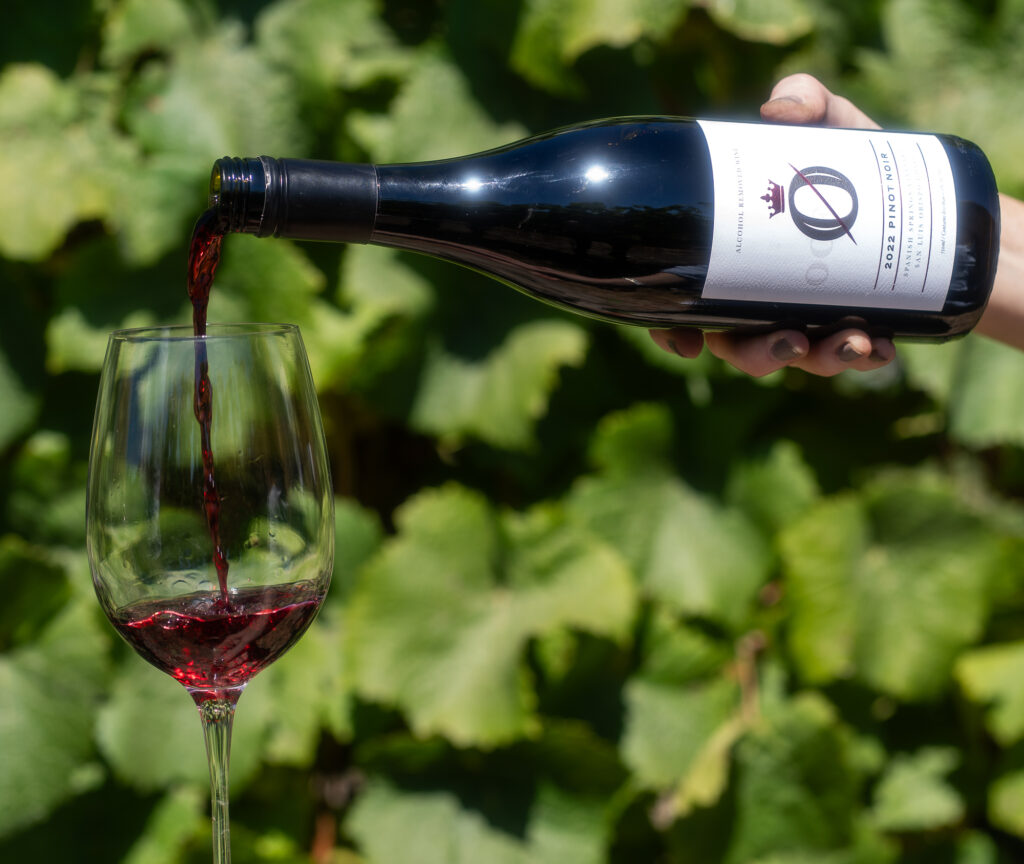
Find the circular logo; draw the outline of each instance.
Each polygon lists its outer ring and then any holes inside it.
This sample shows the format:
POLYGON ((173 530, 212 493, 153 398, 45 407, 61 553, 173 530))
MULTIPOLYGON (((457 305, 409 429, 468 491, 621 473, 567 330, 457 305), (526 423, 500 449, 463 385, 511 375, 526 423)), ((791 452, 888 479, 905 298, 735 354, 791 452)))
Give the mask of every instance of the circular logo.
POLYGON ((846 235, 853 241, 851 230, 858 214, 858 200, 853 184, 845 175, 833 169, 822 166, 814 166, 802 170, 796 169, 797 175, 792 182, 789 189, 788 200, 791 217, 799 230, 807 236, 816 240, 834 240, 846 235), (807 215, 798 209, 796 201, 796 192, 807 186, 824 205, 830 215, 824 217, 807 215), (836 187, 846 192, 849 196, 849 211, 840 215, 820 187, 836 187))

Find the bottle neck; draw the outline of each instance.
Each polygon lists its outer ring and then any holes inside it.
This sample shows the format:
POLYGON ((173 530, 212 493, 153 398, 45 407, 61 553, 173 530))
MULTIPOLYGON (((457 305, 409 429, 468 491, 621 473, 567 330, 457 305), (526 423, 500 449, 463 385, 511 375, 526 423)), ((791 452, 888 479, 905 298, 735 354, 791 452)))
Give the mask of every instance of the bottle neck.
POLYGON ((378 192, 376 169, 373 165, 293 159, 278 159, 263 156, 252 158, 225 157, 215 163, 211 174, 209 203, 226 233, 238 232, 266 236, 289 237, 298 239, 364 243, 370 241, 376 216, 378 192))

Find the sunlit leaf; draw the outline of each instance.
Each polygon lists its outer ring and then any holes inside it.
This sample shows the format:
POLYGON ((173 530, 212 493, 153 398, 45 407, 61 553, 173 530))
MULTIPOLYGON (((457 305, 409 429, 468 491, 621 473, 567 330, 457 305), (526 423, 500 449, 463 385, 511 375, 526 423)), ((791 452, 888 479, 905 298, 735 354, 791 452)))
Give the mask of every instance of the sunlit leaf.
POLYGON ((511 57, 513 67, 532 83, 559 95, 579 94, 581 86, 571 68, 575 60, 590 49, 604 45, 619 48, 630 46, 643 38, 664 40, 683 19, 692 0, 533 0, 527 0, 517 30, 511 57))
POLYGON ((303 156, 305 128, 297 119, 290 79, 243 42, 242 28, 226 23, 217 28, 215 37, 180 44, 173 56, 144 65, 133 84, 124 118, 129 130, 149 152, 171 153, 190 157, 207 175, 215 160, 224 156, 248 156, 266 154, 274 156, 303 156))
POLYGON ((533 442, 533 425, 545 414, 549 397, 557 382, 560 367, 581 365, 587 345, 586 332, 573 322, 549 320, 520 325, 512 330, 507 339, 480 362, 463 359, 439 349, 428 356, 413 406, 411 420, 414 428, 456 441, 465 436, 476 437, 495 446, 511 449, 523 449, 533 442))
POLYGON ((986 708, 985 717, 986 726, 995 739, 1005 747, 1024 739, 1024 643, 1014 642, 980 647, 966 653, 959 659, 955 670, 957 679, 968 698, 986 708))
POLYGON ((693 804, 707 806, 716 802, 728 780, 729 750, 741 730, 733 721, 739 700, 737 684, 722 677, 684 687, 668 686, 639 680, 631 681, 626 690, 627 719, 622 744, 623 758, 642 786, 657 789, 673 788, 677 802, 675 812, 686 813, 693 804))
POLYGON ((872 815, 877 825, 883 830, 897 832, 927 831, 957 824, 964 815, 965 805, 961 797, 945 778, 958 764, 959 758, 955 750, 948 748, 926 748, 910 755, 897 755, 890 763, 875 789, 872 815))
POLYGON ((1008 540, 966 509, 950 485, 924 474, 898 476, 871 486, 861 495, 848 494, 826 499, 781 535, 787 591, 792 613, 789 639, 797 667, 808 681, 822 682, 849 677, 908 700, 934 697, 947 686, 955 655, 980 635, 987 616, 993 583, 1011 562, 1008 540))
POLYGON ((93 604, 87 601, 72 601, 32 643, 0 656, 0 752, 4 753, 0 782, 0 838, 44 818, 58 805, 78 791, 78 776, 93 758, 94 706, 104 690, 109 636, 100 629, 93 604))
POLYGON ((779 44, 784 44, 808 33, 815 23, 814 14, 815 9, 812 0, 709 0, 706 4, 709 13, 719 26, 747 40, 779 44))
POLYGON ((496 864, 597 864, 604 861, 602 803, 579 799, 547 784, 541 786, 532 804, 526 827, 522 835, 501 830, 449 792, 403 791, 375 779, 360 796, 346 822, 347 827, 370 862, 414 860, 423 864, 478 861, 496 864))
POLYGON ((351 112, 348 126, 354 137, 376 162, 400 162, 447 158, 468 155, 515 141, 526 134, 519 124, 498 124, 488 116, 484 108, 473 98, 470 85, 459 68, 440 52, 427 49, 418 55, 416 62, 386 115, 351 112))
POLYGON ((1024 771, 1014 770, 1001 775, 993 781, 988 790, 988 816, 995 827, 1019 837, 1024 837, 1024 771))
POLYGON ((621 639, 633 615, 633 586, 621 560, 597 539, 539 513, 529 517, 500 519, 478 496, 455 486, 423 493, 406 503, 398 514, 399 534, 363 572, 348 609, 349 647, 361 696, 401 707, 418 735, 441 733, 454 742, 487 746, 513 740, 536 730, 535 699, 522 655, 527 638, 566 625, 621 639))
POLYGON ((397 77, 410 66, 410 51, 402 47, 378 15, 378 3, 373 0, 347 0, 343 4, 332 0, 290 0, 271 4, 259 14, 255 27, 257 43, 275 64, 292 71, 310 87, 312 94, 324 98, 333 87, 358 88, 372 84, 378 77, 397 77))
POLYGON ((181 786, 173 788, 155 808, 147 823, 144 833, 132 846, 124 860, 124 864, 176 864, 184 847, 200 829, 209 826, 204 813, 206 802, 205 790, 197 786, 181 786))
MULTIPOLYGON (((134 656, 128 656, 117 673, 108 700, 98 712, 96 735, 101 751, 119 778, 144 791, 153 791, 178 783, 191 784, 208 789, 209 777, 199 715, 191 697, 177 681, 134 656)), ((243 695, 237 712, 232 742, 231 779, 233 788, 241 788, 258 767, 264 722, 250 711, 248 721, 244 716, 247 696, 243 695)))
POLYGON ((854 842, 857 830, 855 817, 859 810, 859 790, 862 780, 852 763, 848 742, 837 722, 834 710, 819 695, 808 693, 783 704, 736 745, 735 817, 726 862, 733 864, 756 860, 787 849, 821 853, 844 849, 854 842))
POLYGON ((0 162, 0 184, 5 191, 4 207, 0 209, 0 253, 13 259, 42 260, 60 244, 69 230, 80 221, 103 218, 111 212, 113 197, 109 166, 132 153, 132 145, 117 136, 103 118, 87 114, 73 85, 57 81, 52 75, 35 67, 11 66, 0 75, 0 148, 6 155, 0 162), (30 103, 38 97, 40 104, 30 103))
POLYGON ((617 440, 642 442, 653 430, 650 409, 643 407, 603 423, 593 448, 607 464, 600 474, 579 480, 569 499, 570 512, 597 535, 606 538, 624 555, 639 576, 645 591, 682 613, 704 617, 736 628, 749 617, 755 595, 766 579, 772 555, 762 535, 745 515, 689 488, 665 462, 658 468, 657 444, 625 447, 608 443, 603 430, 613 430, 617 440), (638 470, 644 460, 650 460, 648 469, 638 470))
POLYGON ((776 442, 768 454, 760 458, 748 459, 737 464, 730 477, 727 492, 728 499, 754 516, 759 523, 770 529, 778 530, 803 514, 814 502, 820 494, 816 477, 803 458, 797 446, 789 441, 781 440, 776 442))
POLYGON ((119 66, 142 52, 159 51, 173 52, 177 46, 194 40, 196 35, 187 5, 179 0, 123 0, 111 5, 109 13, 104 22, 102 59, 107 64, 119 66))

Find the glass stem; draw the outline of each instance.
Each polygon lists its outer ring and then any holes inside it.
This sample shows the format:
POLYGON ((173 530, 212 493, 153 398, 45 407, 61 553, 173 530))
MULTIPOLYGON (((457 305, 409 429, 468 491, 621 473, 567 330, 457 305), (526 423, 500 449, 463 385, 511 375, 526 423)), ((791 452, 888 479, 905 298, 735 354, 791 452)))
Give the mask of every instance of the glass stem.
POLYGON ((223 691, 220 697, 200 699, 199 694, 194 694, 202 723, 211 779, 211 806, 213 854, 213 864, 230 864, 229 781, 229 759, 232 728, 236 704, 241 691, 223 691))

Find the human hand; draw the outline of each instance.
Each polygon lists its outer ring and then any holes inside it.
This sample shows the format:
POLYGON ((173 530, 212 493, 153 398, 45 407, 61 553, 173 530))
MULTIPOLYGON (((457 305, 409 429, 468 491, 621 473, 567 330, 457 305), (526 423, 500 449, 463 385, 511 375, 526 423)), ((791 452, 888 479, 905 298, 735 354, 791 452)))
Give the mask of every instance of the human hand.
MULTIPOLYGON (((789 365, 820 376, 831 376, 848 369, 865 371, 883 366, 895 357, 895 347, 890 339, 873 338, 859 329, 844 329, 813 343, 799 330, 782 330, 767 334, 749 335, 718 332, 705 333, 692 328, 675 328, 668 330, 651 330, 652 339, 664 350, 686 358, 693 358, 699 355, 705 343, 713 354, 751 376, 760 377, 789 365)), ((795 74, 780 80, 773 89, 768 100, 761 108, 761 119, 775 123, 861 128, 879 128, 877 124, 846 98, 832 94, 818 79, 806 74, 795 74)))

